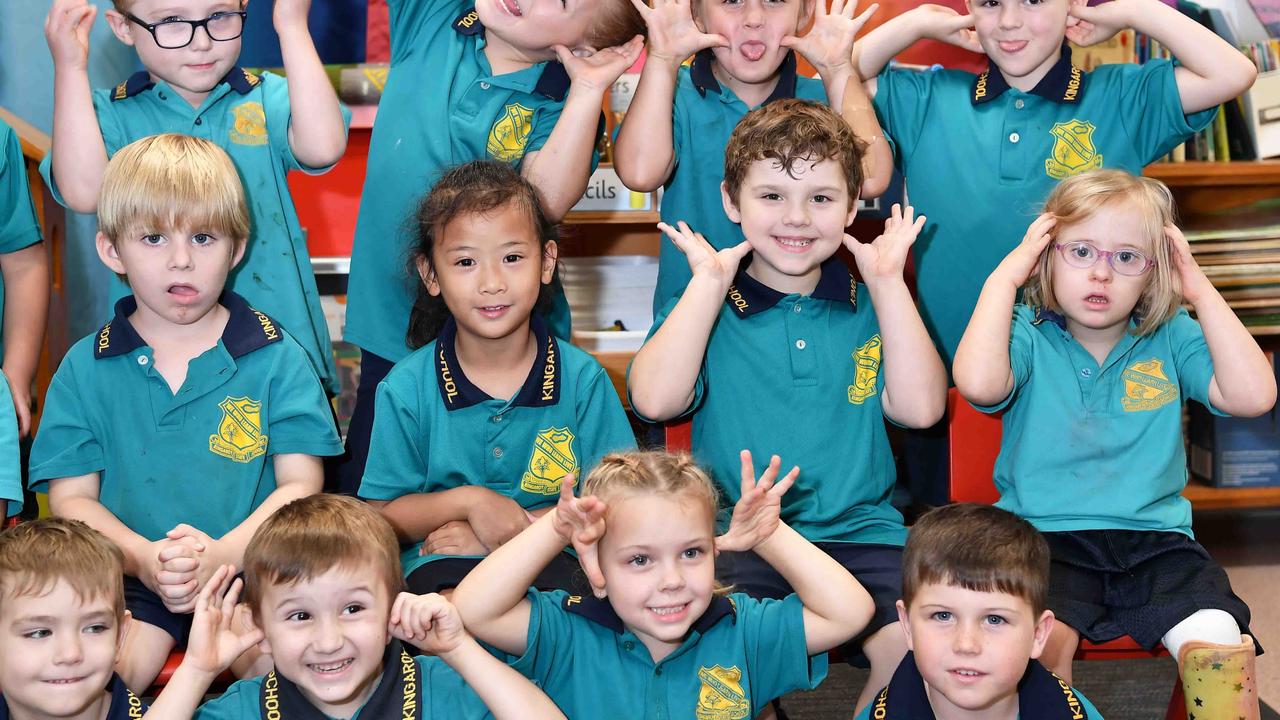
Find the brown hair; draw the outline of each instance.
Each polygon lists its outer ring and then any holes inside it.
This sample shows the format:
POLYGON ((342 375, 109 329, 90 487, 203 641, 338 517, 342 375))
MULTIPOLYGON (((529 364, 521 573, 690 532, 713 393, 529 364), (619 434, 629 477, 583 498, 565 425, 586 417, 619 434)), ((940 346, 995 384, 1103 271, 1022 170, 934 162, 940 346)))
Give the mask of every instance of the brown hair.
POLYGON ((52 517, 21 523, 0 534, 0 598, 46 594, 60 580, 65 581, 82 601, 103 598, 109 601, 118 617, 124 614, 123 557, 119 548, 104 535, 80 521, 68 518, 52 517))
POLYGON ((392 601, 403 585, 398 541, 389 523, 375 510, 365 503, 350 497, 321 493, 294 500, 273 513, 256 531, 245 550, 244 559, 244 600, 259 618, 265 585, 285 585, 311 580, 335 568, 368 569, 379 576, 388 589, 388 596, 392 601))
POLYGON ((635 36, 648 34, 646 24, 639 12, 632 4, 630 0, 602 0, 598 6, 594 17, 586 33, 586 41, 598 50, 623 44, 635 36))
POLYGON ((732 132, 726 149, 724 179, 727 193, 736 205, 742 183, 751 165, 760 160, 771 160, 790 174, 798 163, 816 164, 824 160, 832 160, 838 163, 846 180, 851 205, 856 201, 863 181, 862 160, 866 146, 840 116, 823 104, 797 99, 782 99, 753 110, 746 114, 732 132))
POLYGON ((109 161, 104 173, 98 208, 99 229, 114 245, 125 233, 142 228, 165 228, 206 229, 232 239, 239 248, 250 234, 250 219, 242 183, 233 163, 225 151, 210 141, 180 134, 161 134, 140 139, 117 151, 109 161))
MULTIPOLYGON (((536 189, 512 167, 505 163, 489 160, 468 162, 448 169, 420 203, 414 218, 415 243, 406 269, 417 286, 417 294, 410 316, 406 339, 407 346, 416 349, 424 346, 436 338, 450 315, 443 296, 431 296, 418 272, 418 261, 425 259, 429 264, 434 262, 432 255, 438 237, 450 222, 462 216, 492 213, 508 206, 514 206, 526 214, 544 253, 549 243, 558 239, 558 227, 547 217, 536 189)), ((549 308, 551 299, 549 287, 545 284, 541 287, 534 313, 543 313, 549 308)))
POLYGON ((1037 616, 1045 609, 1049 570, 1049 551, 1046 541, 1031 524, 1009 512, 990 505, 960 503, 937 508, 925 514, 911 527, 903 555, 903 603, 909 607, 919 587, 926 584, 945 584, 979 592, 998 592, 1022 598, 1029 603, 1037 616))
MULTIPOLYGON (((1151 258, 1156 262, 1146 273, 1147 283, 1133 311, 1137 325, 1133 334, 1140 336, 1149 334, 1175 315, 1181 303, 1181 291, 1173 250, 1164 230, 1165 226, 1175 222, 1175 206, 1171 191, 1159 181, 1114 169, 1099 169, 1072 176, 1060 182, 1045 201, 1044 210, 1058 219, 1053 232, 1054 240, 1064 228, 1083 222, 1101 210, 1126 207, 1137 211, 1142 219, 1143 233, 1152 248, 1151 258)), ((1057 251, 1050 244, 1042 255, 1036 272, 1024 286, 1024 302, 1032 308, 1061 312, 1052 287, 1052 269, 1059 260, 1057 251)))

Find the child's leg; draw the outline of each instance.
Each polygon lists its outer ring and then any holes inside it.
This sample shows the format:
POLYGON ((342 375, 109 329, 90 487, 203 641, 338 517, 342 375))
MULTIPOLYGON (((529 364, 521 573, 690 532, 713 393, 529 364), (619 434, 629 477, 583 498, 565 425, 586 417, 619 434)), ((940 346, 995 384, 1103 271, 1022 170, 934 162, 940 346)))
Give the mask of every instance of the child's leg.
POLYGON ((905 636, 900 622, 895 622, 879 629, 862 644, 862 652, 870 662, 870 675, 857 700, 855 711, 859 712, 872 702, 878 692, 889 684, 893 674, 903 659, 907 651, 905 636))
POLYGON ((1239 718, 1257 720, 1260 714, 1256 677, 1255 646, 1251 637, 1241 634, 1239 626, 1229 613, 1215 609, 1203 609, 1197 611, 1173 627, 1162 639, 1163 644, 1177 660, 1189 712, 1204 717, 1239 718))
POLYGON ((1055 622, 1045 646, 1039 658, 1040 663, 1070 685, 1072 681, 1072 662, 1080 640, 1080 635, 1076 630, 1065 623, 1055 622))
POLYGON ((116 666, 116 670, 127 687, 135 693, 140 695, 146 692, 154 682, 176 644, 173 637, 166 631, 154 625, 136 619, 129 623, 116 666))
POLYGON ((374 418, 375 398, 377 385, 384 379, 394 365, 391 361, 366 351, 361 350, 360 374, 356 400, 348 428, 344 454, 341 465, 337 468, 339 489, 342 494, 357 496, 367 460, 370 439, 374 418))

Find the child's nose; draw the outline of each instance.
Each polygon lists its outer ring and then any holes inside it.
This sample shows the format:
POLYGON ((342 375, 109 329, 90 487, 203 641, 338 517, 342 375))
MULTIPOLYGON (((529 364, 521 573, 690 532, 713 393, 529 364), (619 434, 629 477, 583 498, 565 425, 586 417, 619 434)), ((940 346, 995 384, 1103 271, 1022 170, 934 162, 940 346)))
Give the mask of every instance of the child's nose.
POLYGON ((169 256, 169 263, 171 268, 178 269, 190 268, 192 265, 193 255, 190 247, 187 242, 179 241, 172 243, 172 249, 169 256))
POLYGON ((83 660, 83 650, 79 635, 76 633, 63 633, 57 645, 57 650, 55 658, 55 662, 59 664, 77 664, 83 660))
POLYGON ((501 272, 495 269, 489 268, 481 269, 480 288, 482 292, 490 293, 501 292, 505 287, 505 282, 501 272))
POLYGON ((953 639, 953 650, 958 654, 964 654, 968 655, 977 654, 980 648, 981 644, 978 630, 966 624, 962 624, 957 629, 953 639))
POLYGON ((784 220, 787 224, 795 226, 804 225, 808 224, 809 217, 807 205, 802 201, 788 203, 784 220))
POLYGON ((748 27, 758 27, 763 25, 764 12, 762 3, 758 0, 748 0, 746 4, 745 21, 748 27))
POLYGON ((206 27, 194 28, 194 33, 189 47, 199 50, 205 50, 212 46, 213 41, 206 27))
POLYGON ((322 653, 329 653, 336 652, 342 648, 343 642, 343 635, 339 626, 335 621, 321 620, 316 623, 315 633, 313 637, 313 645, 316 651, 322 653))
POLYGON ((1015 28, 1021 26, 1021 10, 1017 3, 1002 3, 999 16, 1000 26, 1003 28, 1015 28))
POLYGON ((1101 281, 1109 281, 1114 277, 1114 272, 1110 264, 1109 259, 1100 256, 1090 268, 1090 273, 1091 279, 1095 279, 1101 281))
POLYGON ((682 569, 676 564, 670 564, 663 572, 661 590, 672 590, 684 587, 684 579, 682 569))

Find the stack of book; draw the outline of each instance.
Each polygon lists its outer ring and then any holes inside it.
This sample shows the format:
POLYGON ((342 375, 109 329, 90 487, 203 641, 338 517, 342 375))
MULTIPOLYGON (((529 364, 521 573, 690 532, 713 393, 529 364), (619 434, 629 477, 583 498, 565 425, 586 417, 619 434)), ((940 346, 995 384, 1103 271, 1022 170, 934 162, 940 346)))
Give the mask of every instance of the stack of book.
POLYGON ((1243 322, 1255 334, 1280 334, 1280 223, 1245 228, 1190 231, 1185 233, 1197 262, 1243 322))

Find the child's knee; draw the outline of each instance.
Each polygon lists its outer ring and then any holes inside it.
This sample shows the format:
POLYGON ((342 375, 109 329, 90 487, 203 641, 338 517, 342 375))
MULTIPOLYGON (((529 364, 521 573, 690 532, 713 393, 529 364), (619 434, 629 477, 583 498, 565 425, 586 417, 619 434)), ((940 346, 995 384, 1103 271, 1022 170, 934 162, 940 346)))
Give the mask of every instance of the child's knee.
POLYGON ((1195 612, 1178 623, 1163 636, 1162 643, 1174 658, 1179 657, 1180 650, 1185 643, 1192 640, 1221 645, 1235 645, 1241 643, 1241 629, 1232 616, 1225 611, 1217 609, 1203 609, 1195 612))

